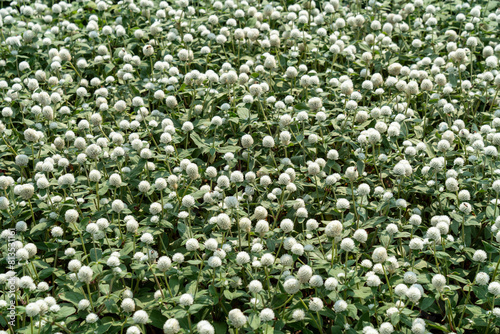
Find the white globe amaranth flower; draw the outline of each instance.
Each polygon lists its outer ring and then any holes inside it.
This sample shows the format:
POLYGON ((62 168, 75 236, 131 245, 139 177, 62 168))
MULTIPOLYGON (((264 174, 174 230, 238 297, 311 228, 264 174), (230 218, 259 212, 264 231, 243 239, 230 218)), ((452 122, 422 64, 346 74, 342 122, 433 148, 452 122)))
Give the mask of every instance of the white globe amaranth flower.
POLYGON ((86 284, 88 284, 92 281, 93 275, 93 270, 88 266, 83 266, 79 269, 78 274, 78 279, 82 282, 86 284))
POLYGON ((274 139, 270 136, 266 136, 263 138, 262 145, 267 148, 271 148, 275 146, 275 144, 274 139))
POLYGON ((289 278, 291 279, 287 279, 283 284, 283 286, 287 294, 293 295, 297 293, 300 289, 300 283, 297 279, 293 278, 289 278))
POLYGON ((341 199, 338 199, 336 204, 336 208, 340 211, 348 210, 350 207, 350 205, 349 200, 348 200, 344 198, 339 198, 341 199))
POLYGON ((346 311, 348 307, 348 305, 346 301, 342 300, 339 300, 335 302, 334 306, 334 310, 336 313, 340 313, 346 311))
POLYGON ((422 297, 422 293, 418 288, 414 287, 411 287, 407 290, 406 295, 407 297, 409 301, 410 301, 413 303, 417 303, 420 299, 422 297))
POLYGON ((484 286, 488 284, 490 280, 490 278, 488 274, 484 272, 480 272, 476 275, 475 282, 479 285, 484 286))
POLYGON ((230 325, 236 328, 240 328, 244 326, 247 322, 247 318, 240 309, 233 309, 228 313, 229 323, 230 325))
POLYGON ((496 297, 500 295, 500 283, 496 282, 491 282, 488 286, 488 292, 496 297))
POLYGON ((147 312, 143 310, 139 310, 134 313, 132 317, 134 323, 139 324, 144 324, 148 323, 149 320, 149 316, 147 312))
POLYGON ((386 261, 388 257, 387 250, 383 247, 377 247, 373 252, 372 256, 372 260, 376 263, 382 263, 386 261))
POLYGON ((188 293, 181 295, 179 300, 179 304, 182 306, 186 307, 192 305, 194 301, 194 299, 192 295, 188 293))
POLYGON ((175 334, 180 332, 181 328, 179 323, 177 319, 171 318, 173 319, 169 319, 164 323, 163 328, 163 330, 165 334, 175 334))

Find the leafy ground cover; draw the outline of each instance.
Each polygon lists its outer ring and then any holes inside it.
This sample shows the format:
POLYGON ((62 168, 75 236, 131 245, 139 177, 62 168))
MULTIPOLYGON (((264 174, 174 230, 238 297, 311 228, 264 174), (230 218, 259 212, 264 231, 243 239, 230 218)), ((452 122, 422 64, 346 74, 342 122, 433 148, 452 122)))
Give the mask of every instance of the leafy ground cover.
POLYGON ((371 333, 500 333, 500 258, 499 163, 500 127, 498 54, 500 13, 498 1, 247 1, 90 1, 15 1, 0 10, 0 222, 3 228, 0 237, 0 333, 371 333))

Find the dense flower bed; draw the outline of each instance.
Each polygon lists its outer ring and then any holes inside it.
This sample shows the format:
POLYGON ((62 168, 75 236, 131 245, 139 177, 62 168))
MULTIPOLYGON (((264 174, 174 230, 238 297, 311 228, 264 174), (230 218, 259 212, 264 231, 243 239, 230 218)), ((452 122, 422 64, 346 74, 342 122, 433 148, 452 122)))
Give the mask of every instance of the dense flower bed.
POLYGON ((498 53, 500 12, 497 1, 288 1, 178 1, 134 0, 86 2, 15 1, 0 10, 0 220, 1 224, 0 333, 366 333, 500 333, 500 258, 499 163, 500 127, 498 53))

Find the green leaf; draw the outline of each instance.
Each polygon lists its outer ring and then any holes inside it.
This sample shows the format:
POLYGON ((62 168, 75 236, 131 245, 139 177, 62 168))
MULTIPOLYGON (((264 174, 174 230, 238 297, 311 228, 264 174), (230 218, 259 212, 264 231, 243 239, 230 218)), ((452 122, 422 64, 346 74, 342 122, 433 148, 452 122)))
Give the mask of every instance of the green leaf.
POLYGON ((362 175, 364 171, 365 165, 363 161, 362 160, 358 160, 357 163, 357 168, 359 175, 362 175))
POLYGON ((128 175, 128 179, 134 179, 140 174, 141 174, 144 169, 145 163, 146 165, 146 160, 142 159, 140 159, 136 166, 128 175))
POLYGON ((92 261, 96 262, 100 259, 102 258, 102 250, 94 248, 93 247, 90 251, 90 257, 92 261))
POLYGON ((248 322, 251 328, 252 328, 255 330, 259 328, 260 324, 260 319, 258 315, 256 313, 252 312, 249 317, 248 320, 248 322))
POLYGON ((423 129, 424 131, 423 127, 419 126, 415 126, 414 129, 416 139, 417 138, 422 138, 423 136, 423 129))
POLYGON ((40 279, 44 279, 50 276, 55 270, 55 268, 49 267, 51 268, 46 268, 39 272, 38 275, 40 279))
POLYGON ((382 217, 378 216, 380 217, 376 217, 370 218, 364 225, 363 223, 363 228, 368 228, 381 226, 383 222, 387 221, 387 217, 383 216, 382 217))
POLYGON ((240 119, 244 120, 248 120, 249 117, 250 119, 250 113, 249 109, 245 108, 238 108, 237 113, 240 118, 240 119))
POLYGON ((198 148, 201 148, 208 147, 203 141, 197 133, 193 131, 193 132, 190 133, 190 137, 198 148))
POLYGON ((57 317, 58 319, 65 318, 71 315, 72 314, 76 313, 76 309, 74 307, 68 306, 62 306, 57 314, 57 317))
POLYGON ((488 253, 495 253, 499 252, 499 249, 491 244, 483 240, 482 241, 484 248, 484 250, 488 253))
POLYGON ((469 280, 467 280, 461 276, 456 275, 452 274, 448 275, 449 278, 461 283, 466 284, 470 283, 467 281, 469 280))
POLYGON ((162 329, 167 319, 159 310, 153 310, 150 315, 150 319, 153 326, 157 328, 162 329))
POLYGON ((185 234, 187 230, 187 226, 183 223, 178 222, 180 223, 177 224, 177 228, 180 234, 183 235, 185 234))
POLYGON ((34 233, 40 231, 45 231, 47 229, 48 225, 47 221, 42 223, 39 223, 35 225, 35 226, 31 228, 30 233, 32 235, 36 234, 34 233))
POLYGON ((215 333, 218 334, 224 334, 228 333, 227 324, 222 322, 214 322, 213 325, 215 329, 215 333))
POLYGON ((381 243, 384 247, 388 247, 388 246, 390 242, 390 237, 388 235, 384 235, 380 237, 380 241, 381 243))
POLYGON ((254 27, 257 22, 257 19, 253 17, 247 21, 247 25, 246 26, 251 28, 254 27))
POLYGON ((372 298, 373 294, 371 288, 367 287, 361 287, 357 289, 355 289, 353 290, 354 294, 354 298, 355 297, 362 299, 372 298))
POLYGON ((439 330, 443 333, 447 333, 450 331, 445 327, 430 321, 427 321, 428 326, 439 330))
POLYGON ((111 63, 109 63, 105 65, 105 73, 108 74, 115 68, 115 65, 111 63))
POLYGON ((63 300, 68 301, 75 305, 78 305, 79 301, 85 298, 81 293, 79 293, 71 291, 67 291, 62 294, 60 294, 60 298, 63 300))
POLYGON ((226 153, 235 153, 242 149, 238 146, 225 146, 223 147, 216 147, 216 151, 219 153, 223 154, 226 153))
POLYGON ((113 299, 109 299, 105 301, 104 304, 105 305, 107 310, 111 313, 119 313, 120 311, 120 310, 115 300, 113 299))
POLYGON ((224 290, 223 294, 226 299, 231 300, 233 299, 233 294, 228 290, 224 290))
POLYGON ((108 331, 112 325, 113 324, 109 322, 104 324, 103 324, 98 327, 96 333, 99 334, 103 334, 107 332, 109 332, 108 331))
POLYGON ((400 319, 400 313, 398 312, 396 312, 392 314, 390 318, 392 325, 395 326, 399 323, 400 319))
POLYGON ((120 253, 122 255, 126 255, 133 251, 134 247, 134 243, 132 242, 128 242, 127 244, 126 242, 122 249, 120 253))
POLYGON ((426 297, 419 303, 420 307, 421 310, 425 310, 429 308, 435 301, 433 298, 426 297))
POLYGON ((450 83, 453 87, 456 87, 458 82, 458 78, 456 74, 452 71, 449 72, 449 77, 448 79, 450 83))
POLYGON ((205 307, 207 305, 199 304, 194 304, 189 307, 189 313, 191 314, 195 314, 197 313, 205 307))
POLYGON ((98 193, 100 196, 104 196, 107 192, 109 188, 109 182, 105 182, 101 184, 100 184, 98 189, 98 193))

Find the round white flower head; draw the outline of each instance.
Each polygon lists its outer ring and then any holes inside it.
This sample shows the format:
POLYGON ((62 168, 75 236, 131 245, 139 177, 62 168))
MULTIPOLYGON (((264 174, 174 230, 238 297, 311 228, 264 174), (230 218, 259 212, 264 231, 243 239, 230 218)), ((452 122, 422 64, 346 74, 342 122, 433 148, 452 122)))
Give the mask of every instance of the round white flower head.
POLYGON ((419 301, 422 296, 422 294, 420 290, 416 287, 411 287, 407 290, 406 295, 407 297, 411 302, 416 303, 419 301))
POLYGON ((25 311, 27 316, 31 318, 35 317, 40 314, 41 309, 37 303, 29 303, 26 307, 25 311))
POLYGON ((355 250, 355 246, 354 241, 350 238, 343 238, 340 245, 341 249, 347 252, 352 252, 355 250))
POLYGON ((142 333, 140 329, 136 326, 132 326, 128 328, 127 329, 126 334, 140 334, 142 333))
POLYGON ((272 309, 268 308, 266 308, 261 311, 260 316, 259 316, 261 321, 264 322, 272 321, 275 317, 275 315, 272 309))
POLYGON ((333 277, 329 277, 325 282, 324 285, 327 290, 331 291, 336 289, 338 285, 338 281, 337 279, 333 277))
POLYGON ((309 283, 312 287, 319 287, 323 286, 323 278, 319 275, 314 275, 310 278, 309 283))
POLYGON ((388 257, 387 252, 387 250, 383 247, 377 247, 374 251, 372 255, 372 260, 376 263, 382 263, 386 261, 388 257))
POLYGON ((208 260, 208 265, 213 268, 217 268, 221 266, 222 265, 222 261, 220 257, 216 256, 211 256, 208 260))
POLYGON ((146 311, 142 310, 138 310, 140 311, 136 311, 133 315, 133 322, 137 324, 145 324, 149 321, 149 317, 146 311))
POLYGON ((342 211, 348 210, 350 208, 350 204, 348 200, 344 198, 341 198, 337 200, 336 206, 337 210, 342 211))
POLYGON ((292 220, 286 218, 285 220, 284 218, 280 224, 280 227, 283 231, 284 233, 288 233, 292 231, 294 227, 294 224, 292 220))
POLYGON ((199 333, 202 334, 213 334, 215 333, 215 329, 214 328, 208 321, 204 320, 203 320, 199 322, 196 327, 199 333))
POLYGON ((446 284, 446 279, 443 275, 439 274, 437 274, 433 276, 432 280, 432 284, 434 288, 438 291, 442 291, 442 290, 446 284))
POLYGON ((345 176, 352 182, 358 178, 359 174, 356 167, 351 167, 353 166, 349 167, 348 167, 345 173, 345 176))
POLYGON ((192 195, 187 195, 182 198, 182 205, 188 208, 190 208, 194 206, 195 205, 195 201, 192 195))
POLYGON ((247 318, 240 309, 233 309, 229 312, 228 316, 230 325, 231 325, 236 328, 240 328, 244 326, 247 321, 247 318))
POLYGON ((381 324, 379 328, 379 333, 382 334, 390 334, 394 332, 394 328, 392 324, 388 322, 385 322, 381 324))
POLYGON ((325 234, 329 237, 336 237, 341 235, 343 227, 341 222, 337 220, 335 220, 327 224, 325 230, 325 234))
POLYGON ((487 259, 487 255, 485 251, 483 250, 476 250, 473 256, 473 261, 478 262, 483 262, 487 259))
POLYGON ((361 243, 365 243, 367 241, 368 237, 368 233, 363 229, 359 229, 357 230, 356 230, 353 236, 353 238, 357 241, 361 243))
POLYGON ((143 233, 145 234, 141 235, 140 241, 144 243, 149 245, 154 243, 154 238, 152 234, 148 233, 143 233))
POLYGON ((165 323, 163 327, 163 330, 165 334, 175 334, 179 332, 181 330, 179 322, 176 319, 172 318, 173 319, 168 319, 165 323))
POLYGON ((484 286, 488 284, 490 280, 490 278, 488 274, 484 272, 480 272, 476 275, 475 282, 479 285, 484 286))
POLYGON ((86 266, 83 266, 79 269, 78 274, 78 279, 82 282, 88 284, 91 282, 93 275, 93 271, 90 267, 86 266))
POLYGON ((250 282, 248 286, 248 290, 252 293, 258 293, 263 290, 263 286, 261 282, 257 280, 254 280, 250 282))
POLYGON ((75 223, 78 219, 79 215, 77 211, 73 209, 69 209, 71 210, 67 210, 65 214, 65 221, 68 223, 75 223))
POLYGON ((85 321, 90 324, 96 323, 99 319, 97 314, 93 313, 91 313, 87 315, 85 321))
POLYGON ((397 296, 405 296, 408 290, 408 288, 406 284, 401 284, 403 283, 399 284, 394 288, 394 292, 395 292, 397 296))
POLYGON ((313 312, 318 312, 322 310, 324 306, 324 305, 323 301, 320 298, 314 297, 310 299, 309 304, 309 309, 313 312))
POLYGON ((266 136, 263 138, 262 145, 267 148, 271 148, 274 147, 275 143, 273 138, 270 136, 266 136))
POLYGON ((491 282, 488 286, 488 292, 496 297, 500 295, 500 283, 496 282, 491 282))
POLYGON ((310 279, 312 277, 313 271, 311 267, 307 265, 304 265, 300 267, 297 273, 297 277, 300 282, 303 283, 307 283, 310 279))
POLYGON ((292 277, 293 278, 288 279, 284 282, 283 286, 285 290, 288 294, 293 295, 297 293, 300 289, 300 282, 296 279, 292 277))
POLYGON ((133 299, 131 298, 124 298, 121 304, 121 306, 124 312, 134 312, 135 310, 135 303, 133 299))
POLYGON ((380 279, 377 275, 373 274, 371 275, 369 275, 366 280, 367 284, 367 286, 372 287, 377 287, 381 284, 381 280, 380 279))
POLYGON ((80 300, 78 304, 78 308, 81 312, 81 310, 85 310, 90 307, 90 301, 86 299, 82 299, 84 300, 80 300))
POLYGON ((246 134, 242 136, 241 140, 242 146, 243 148, 247 148, 251 147, 254 143, 254 141, 251 135, 247 134, 246 134))
POLYGON ((347 309, 348 305, 344 300, 338 300, 334 305, 334 311, 337 313, 343 312, 347 309))
POLYGON ((179 303, 181 306, 185 306, 185 307, 189 306, 193 304, 194 300, 192 295, 188 293, 181 295, 180 300, 179 298, 179 303))
POLYGON ((250 262, 250 257, 247 252, 242 251, 238 253, 236 257, 236 261, 238 265, 242 265, 247 263, 250 262))
POLYGON ((300 309, 296 309, 298 310, 294 310, 292 314, 292 318, 296 321, 300 321, 304 320, 305 316, 305 314, 304 310, 300 309))

